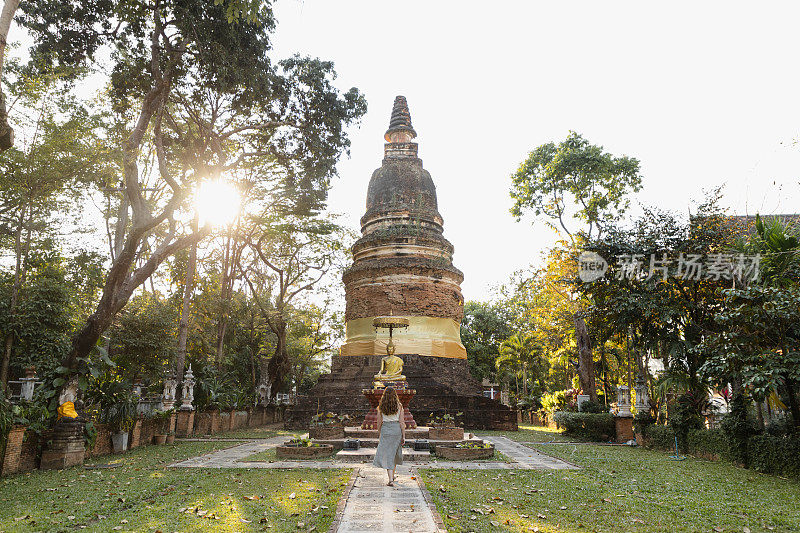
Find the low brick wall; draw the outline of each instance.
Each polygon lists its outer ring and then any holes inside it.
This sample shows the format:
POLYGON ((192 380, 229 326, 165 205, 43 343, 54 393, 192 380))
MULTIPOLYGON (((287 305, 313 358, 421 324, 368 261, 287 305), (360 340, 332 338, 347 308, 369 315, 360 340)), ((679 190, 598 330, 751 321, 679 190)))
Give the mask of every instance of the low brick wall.
MULTIPOLYGON (((212 435, 229 431, 231 427, 235 429, 260 426, 283 421, 284 406, 271 406, 266 408, 258 407, 240 411, 224 412, 215 411, 195 412, 192 422, 193 435, 212 435)), ((38 435, 22 428, 11 432, 9 443, 0 459, 0 475, 7 475, 35 470, 39 467, 42 452, 38 435)), ((167 433, 170 427, 175 428, 178 414, 174 414, 170 419, 146 418, 140 417, 135 423, 129 434, 128 445, 129 449, 153 444, 154 435, 167 433)), ((93 458, 113 453, 113 447, 110 430, 106 425, 95 423, 97 436, 92 447, 86 450, 85 459, 93 458)))
POLYGON ((310 459, 314 458, 327 457, 333 454, 334 450, 333 445, 324 444, 316 446, 304 447, 276 446, 276 457, 282 459, 310 459))
POLYGON ((109 454, 113 452, 113 447, 111 439, 111 432, 105 424, 96 424, 95 426, 97 433, 94 444, 91 448, 87 448, 85 458, 91 458, 109 454))
POLYGON ((464 439, 464 432, 463 428, 455 427, 430 427, 428 438, 431 440, 460 441, 464 439))
POLYGON ((434 451, 435 455, 442 458, 450 460, 470 460, 487 459, 494 456, 494 447, 486 448, 458 448, 450 446, 443 446, 437 445, 434 451))

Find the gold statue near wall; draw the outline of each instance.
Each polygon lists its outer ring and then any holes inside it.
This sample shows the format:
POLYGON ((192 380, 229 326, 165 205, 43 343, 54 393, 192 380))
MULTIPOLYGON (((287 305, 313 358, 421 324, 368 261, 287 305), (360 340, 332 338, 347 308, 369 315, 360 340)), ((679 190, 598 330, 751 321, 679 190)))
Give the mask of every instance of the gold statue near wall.
POLYGON ((387 347, 387 355, 382 358, 380 372, 374 376, 375 381, 373 386, 377 387, 383 387, 383 381, 403 381, 407 379, 402 373, 404 361, 399 357, 395 355, 395 348, 391 341, 387 347))

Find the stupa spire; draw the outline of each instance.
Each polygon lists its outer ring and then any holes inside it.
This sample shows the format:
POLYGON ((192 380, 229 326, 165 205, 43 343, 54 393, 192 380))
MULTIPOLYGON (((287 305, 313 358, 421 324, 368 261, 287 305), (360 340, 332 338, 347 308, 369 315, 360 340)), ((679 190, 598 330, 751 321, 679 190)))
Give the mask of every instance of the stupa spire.
POLYGON ((395 98, 390 121, 389 128, 386 132, 384 137, 387 142, 396 143, 408 142, 418 136, 412 126, 410 113, 407 101, 404 96, 398 96, 395 98))

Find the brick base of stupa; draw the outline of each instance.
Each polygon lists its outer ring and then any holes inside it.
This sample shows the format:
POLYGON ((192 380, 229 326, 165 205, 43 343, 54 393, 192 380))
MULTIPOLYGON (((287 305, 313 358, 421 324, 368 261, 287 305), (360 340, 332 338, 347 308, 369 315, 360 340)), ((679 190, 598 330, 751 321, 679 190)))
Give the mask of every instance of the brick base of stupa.
MULTIPOLYGON (((455 417, 459 412, 458 422, 468 429, 517 430, 516 412, 498 401, 483 397, 480 383, 472 377, 466 360, 399 354, 404 360, 403 374, 407 377, 408 388, 417 390, 409 409, 420 426, 428 425, 430 418, 447 414, 455 417)), ((317 412, 334 412, 338 414, 348 414, 355 418, 353 425, 361 425, 371 406, 361 393, 362 389, 372 388, 375 375, 380 368, 381 356, 333 356, 331 374, 321 376, 316 386, 298 400, 298 404, 287 411, 286 420, 287 427, 295 429, 307 429, 311 418, 317 412)))

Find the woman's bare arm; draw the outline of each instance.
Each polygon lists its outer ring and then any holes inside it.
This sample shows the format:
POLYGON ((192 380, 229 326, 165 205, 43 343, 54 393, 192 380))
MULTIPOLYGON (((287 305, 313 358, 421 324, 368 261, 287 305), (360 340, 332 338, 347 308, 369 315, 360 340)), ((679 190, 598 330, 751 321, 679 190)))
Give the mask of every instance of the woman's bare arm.
POLYGON ((405 426, 403 409, 402 405, 400 405, 398 411, 399 419, 399 423, 401 430, 401 444, 405 442, 405 426))
POLYGON ((381 412, 378 409, 378 414, 377 425, 376 429, 377 429, 379 436, 380 434, 380 432, 383 421, 383 417, 381 412))

